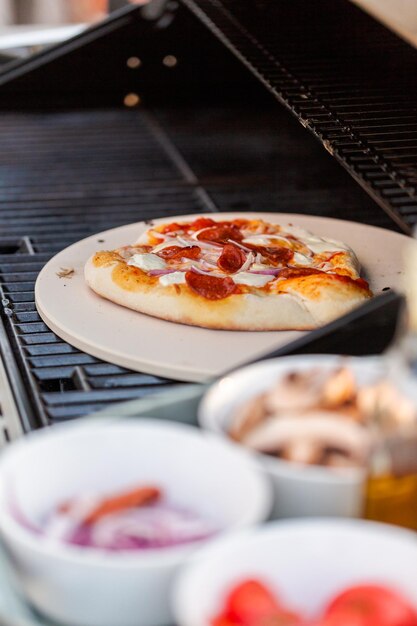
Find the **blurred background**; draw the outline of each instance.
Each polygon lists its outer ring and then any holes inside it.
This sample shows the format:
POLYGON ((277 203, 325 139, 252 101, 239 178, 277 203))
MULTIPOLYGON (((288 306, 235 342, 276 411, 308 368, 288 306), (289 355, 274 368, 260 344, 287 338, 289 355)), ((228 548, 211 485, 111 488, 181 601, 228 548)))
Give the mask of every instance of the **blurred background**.
MULTIPOLYGON (((3 41, 3 37, 17 35, 16 46, 21 42, 25 43, 43 45, 56 42, 77 33, 76 29, 69 29, 68 25, 87 25, 103 19, 108 13, 131 3, 142 4, 148 0, 0 0, 0 50, 7 50, 9 39, 3 41), (27 35, 36 31, 40 33, 38 37, 27 35)), ((411 43, 417 46, 417 0, 351 0, 383 22, 411 43)))
POLYGON ((115 9, 128 3, 128 0, 0 0, 0 24, 4 26, 18 24, 59 24, 83 22, 92 22, 102 18, 107 12, 115 9))
POLYGON ((37 52, 45 46, 52 45, 76 35, 89 25, 102 19, 109 13, 130 3, 137 4, 142 4, 145 0, 0 0, 0 69, 5 67, 9 62, 24 58, 37 52))

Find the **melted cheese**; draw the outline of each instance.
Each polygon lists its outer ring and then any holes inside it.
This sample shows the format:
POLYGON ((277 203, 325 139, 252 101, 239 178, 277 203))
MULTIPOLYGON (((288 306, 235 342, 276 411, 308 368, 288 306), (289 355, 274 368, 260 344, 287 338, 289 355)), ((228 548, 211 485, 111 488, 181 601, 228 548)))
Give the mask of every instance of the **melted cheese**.
POLYGON ((241 272, 232 276, 233 281, 237 284, 243 284, 249 286, 258 287, 262 287, 275 278, 273 275, 255 274, 247 272, 241 272))
POLYGON ((263 235, 257 235, 249 236, 243 239, 242 243, 245 244, 245 243, 260 246, 271 246, 271 241, 276 240, 289 242, 286 238, 281 236, 278 234, 265 234, 263 235))
POLYGON ((313 264, 314 262, 313 258, 307 256, 300 253, 295 252, 293 257, 293 261, 298 265, 303 266, 309 266, 313 264))
POLYGON ((140 254, 134 254, 127 264, 137 267, 144 271, 157 270, 164 269, 168 266, 165 261, 156 255, 152 253, 142 253, 140 254))
POLYGON ((319 254, 323 252, 337 252, 342 251, 350 249, 343 244, 329 239, 314 238, 304 239, 303 242, 314 254, 319 254))
POLYGON ((177 284, 182 284, 186 282, 185 277, 185 273, 183 272, 177 271, 179 272, 174 272, 160 276, 159 281, 160 285, 165 286, 167 286, 177 284))
POLYGON ((350 247, 341 242, 330 239, 318 237, 308 231, 298 227, 287 226, 285 227, 285 232, 297 238, 302 243, 310 249, 313 253, 318 254, 324 252, 350 251, 350 247))

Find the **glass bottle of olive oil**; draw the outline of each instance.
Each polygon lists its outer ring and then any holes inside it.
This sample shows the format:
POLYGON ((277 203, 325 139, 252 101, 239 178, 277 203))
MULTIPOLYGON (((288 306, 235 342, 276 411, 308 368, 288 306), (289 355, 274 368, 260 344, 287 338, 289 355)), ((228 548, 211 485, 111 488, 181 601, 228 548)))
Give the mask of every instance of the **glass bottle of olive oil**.
MULTIPOLYGON (((400 423, 396 427, 385 430, 377 414, 375 422, 376 435, 374 448, 370 455, 368 478, 365 488, 365 507, 364 516, 369 519, 393 524, 417 530, 417 406, 415 422, 406 426, 400 423)), ((406 306, 401 316, 393 344, 383 358, 388 378, 396 387, 407 378, 414 391, 413 396, 417 396, 417 230, 405 251, 405 271, 403 286, 406 296, 406 306)))
POLYGON ((413 432, 402 433, 379 440, 371 456, 368 478, 365 489, 365 507, 364 516, 369 519, 405 527, 410 529, 417 530, 417 433, 413 428, 413 432))

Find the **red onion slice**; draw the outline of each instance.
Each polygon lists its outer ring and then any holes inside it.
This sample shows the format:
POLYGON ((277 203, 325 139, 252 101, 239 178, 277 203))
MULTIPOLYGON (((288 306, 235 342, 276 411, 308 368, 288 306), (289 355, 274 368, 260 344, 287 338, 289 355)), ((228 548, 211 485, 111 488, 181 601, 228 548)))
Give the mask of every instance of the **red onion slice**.
MULTIPOLYGON (((188 246, 197 245, 203 250, 210 251, 214 253, 220 253, 222 246, 221 244, 207 242, 198 240, 194 238, 195 232, 188 240, 183 237, 177 237, 177 241, 182 244, 188 246)), ((197 235, 200 231, 197 231, 197 235)), ((201 229, 204 230, 206 229, 201 229)))
POLYGON ((157 269, 153 270, 148 270, 147 274, 151 276, 160 276, 172 273, 178 271, 180 271, 176 269, 157 269))
POLYGON ((251 250, 247 247, 236 241, 232 239, 228 239, 228 243, 235 245, 240 248, 246 252, 251 252, 251 250))
POLYGON ((198 267, 194 265, 191 267, 191 271, 193 271, 196 273, 208 276, 216 277, 221 278, 225 278, 225 274, 221 274, 217 272, 213 271, 205 271, 198 267))
POLYGON ((218 266, 217 263, 212 262, 207 260, 208 259, 202 259, 200 262, 203 268, 208 271, 211 269, 216 270, 218 270, 218 266))
POLYGON ((179 244, 184 247, 189 247, 197 244, 190 238, 188 239, 184 237, 180 236, 176 236, 178 237, 172 238, 173 244, 173 245, 177 245, 179 244))
POLYGON ((269 275, 278 276, 281 271, 281 269, 275 268, 277 269, 259 270, 247 270, 252 274, 269 275))
POLYGON ((250 251, 245 261, 239 270, 239 272, 249 271, 250 266, 253 264, 255 257, 253 253, 251 252, 250 251))

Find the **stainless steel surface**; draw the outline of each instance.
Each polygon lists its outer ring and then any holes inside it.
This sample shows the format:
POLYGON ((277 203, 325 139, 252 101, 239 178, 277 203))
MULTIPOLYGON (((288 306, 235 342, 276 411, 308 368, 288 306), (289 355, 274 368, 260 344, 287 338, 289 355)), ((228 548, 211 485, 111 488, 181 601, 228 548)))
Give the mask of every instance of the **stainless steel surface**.
POLYGON ((39 47, 47 45, 51 45, 65 40, 78 34, 87 27, 83 24, 48 26, 47 25, 17 26, 0 27, 0 50, 20 49, 25 48, 28 53, 38 51, 39 47))
MULTIPOLYGON (((19 411, 14 399, 12 391, 4 365, 3 358, 11 358, 8 354, 9 347, 2 339, 3 334, 0 332, 0 449, 7 443, 23 434, 22 422, 19 416, 19 411)), ((0 324, 2 326, 1 319, 0 324)))

